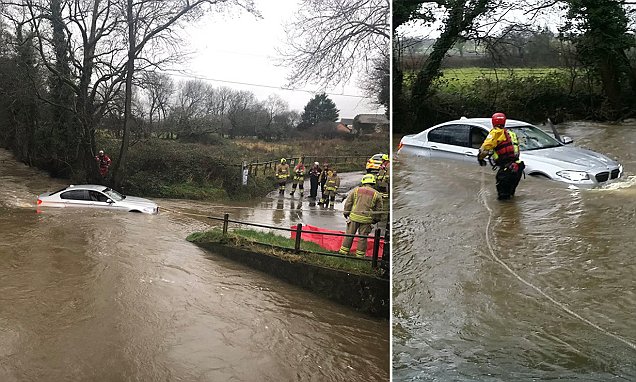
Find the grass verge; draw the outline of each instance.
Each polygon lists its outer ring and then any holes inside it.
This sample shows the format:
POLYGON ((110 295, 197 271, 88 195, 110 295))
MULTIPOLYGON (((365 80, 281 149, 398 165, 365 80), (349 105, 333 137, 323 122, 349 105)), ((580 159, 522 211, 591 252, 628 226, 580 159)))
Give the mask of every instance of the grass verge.
POLYGON ((315 243, 301 240, 301 254, 293 253, 295 243, 292 239, 269 232, 264 232, 253 230, 239 229, 231 231, 224 237, 221 229, 215 228, 205 232, 196 232, 188 236, 186 240, 195 243, 220 243, 234 246, 247 247, 251 250, 276 256, 291 262, 301 262, 354 273, 379 276, 381 271, 372 269, 370 262, 318 254, 314 252, 324 252, 338 254, 326 250, 315 243))

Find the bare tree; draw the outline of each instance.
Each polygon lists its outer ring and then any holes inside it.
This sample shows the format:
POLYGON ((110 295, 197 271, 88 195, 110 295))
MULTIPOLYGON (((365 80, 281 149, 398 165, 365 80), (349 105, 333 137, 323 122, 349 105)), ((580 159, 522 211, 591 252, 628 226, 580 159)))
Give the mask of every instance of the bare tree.
POLYGON ((237 136, 256 135, 256 125, 254 119, 249 117, 249 112, 257 108, 258 106, 258 101, 252 92, 243 90, 241 91, 234 91, 230 96, 226 115, 231 124, 229 134, 233 138, 237 136))
POLYGON ((177 129, 172 131, 181 136, 199 136, 212 133, 219 133, 222 127, 215 123, 217 117, 222 116, 222 114, 217 114, 216 106, 214 102, 216 91, 212 86, 199 80, 192 80, 181 84, 173 110, 170 117, 170 124, 177 129))
POLYGON ((94 173, 95 130, 108 107, 118 93, 124 91, 124 112, 122 142, 119 158, 115 163, 113 174, 116 185, 123 178, 124 172, 119 173, 126 161, 128 147, 130 142, 128 121, 132 118, 132 102, 135 73, 175 62, 179 45, 177 32, 184 21, 196 18, 207 12, 234 9, 238 8, 256 14, 252 0, 140 0, 136 1, 96 0, 25 0, 21 1, 3 1, 7 6, 7 14, 26 14, 36 37, 35 41, 42 63, 63 85, 70 89, 73 95, 73 102, 69 104, 56 103, 54 99, 46 99, 47 102, 66 109, 73 114, 73 124, 77 125, 79 152, 76 161, 83 163, 88 179, 94 173), (66 73, 57 65, 61 57, 68 56, 71 70, 66 73), (60 53, 60 48, 66 49, 66 55, 60 53))
POLYGON ((167 75, 155 72, 143 72, 142 79, 140 86, 145 90, 148 104, 148 110, 149 126, 151 131, 155 129, 155 123, 161 125, 167 116, 170 105, 170 100, 175 91, 175 85, 173 79, 167 75))
POLYGON ((262 104, 262 106, 267 115, 266 124, 264 127, 265 129, 269 129, 273 122, 276 116, 283 113, 289 109, 289 104, 285 101, 278 95, 270 95, 262 104))
POLYGON ((123 135, 120 151, 119 158, 114 167, 113 176, 115 185, 119 185, 124 176, 129 144, 129 123, 131 116, 132 91, 134 72, 139 69, 136 65, 136 61, 147 64, 156 65, 153 54, 166 48, 174 46, 175 30, 182 22, 195 19, 207 11, 214 10, 220 10, 235 6, 256 14, 252 0, 127 0, 123 11, 127 25, 127 60, 125 64, 125 90, 126 94, 123 135))
POLYGON ((282 64, 293 69, 288 79, 291 85, 296 85, 313 82, 328 86, 348 81, 358 71, 365 73, 372 68, 371 59, 389 51, 390 47, 390 0, 302 0, 297 18, 286 27, 287 41, 286 48, 279 52, 283 56, 282 64))

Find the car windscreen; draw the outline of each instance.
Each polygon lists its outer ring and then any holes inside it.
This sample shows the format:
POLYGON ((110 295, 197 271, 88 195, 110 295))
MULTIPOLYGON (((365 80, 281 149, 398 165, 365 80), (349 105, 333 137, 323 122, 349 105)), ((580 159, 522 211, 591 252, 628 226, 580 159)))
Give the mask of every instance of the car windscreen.
POLYGON ((548 148, 562 146, 562 144, 554 138, 549 135, 542 130, 532 125, 524 125, 522 126, 508 127, 508 129, 514 132, 517 136, 520 150, 524 151, 548 148))
POLYGON ((102 192, 107 195, 113 200, 116 201, 120 201, 126 198, 125 197, 125 196, 110 188, 107 188, 102 191, 102 192))

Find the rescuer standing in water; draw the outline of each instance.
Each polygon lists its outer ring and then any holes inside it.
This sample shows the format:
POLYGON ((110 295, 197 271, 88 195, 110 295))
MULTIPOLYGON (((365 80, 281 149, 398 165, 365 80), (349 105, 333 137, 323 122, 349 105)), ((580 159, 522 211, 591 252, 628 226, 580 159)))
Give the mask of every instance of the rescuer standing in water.
POLYGON ((505 114, 501 113, 495 113, 492 117, 492 122, 493 128, 488 135, 479 149, 478 160, 480 166, 486 166, 487 162, 483 159, 490 156, 498 169, 496 176, 496 185, 498 196, 498 200, 507 200, 513 197, 517 186, 521 178, 525 166, 523 162, 519 160, 519 147, 517 137, 515 133, 505 128, 506 120, 505 114))

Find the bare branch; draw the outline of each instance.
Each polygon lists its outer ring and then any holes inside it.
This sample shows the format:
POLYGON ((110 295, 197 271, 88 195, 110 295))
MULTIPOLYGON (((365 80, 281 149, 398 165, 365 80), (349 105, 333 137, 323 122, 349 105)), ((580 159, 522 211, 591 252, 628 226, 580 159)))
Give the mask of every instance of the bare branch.
POLYGON ((300 5, 301 9, 296 20, 286 27, 287 37, 287 46, 279 51, 282 57, 280 64, 292 68, 292 73, 288 76, 289 86, 303 85, 309 82, 315 82, 325 86, 329 86, 348 81, 356 72, 367 72, 370 60, 390 50, 390 39, 389 0, 303 0, 300 5))

